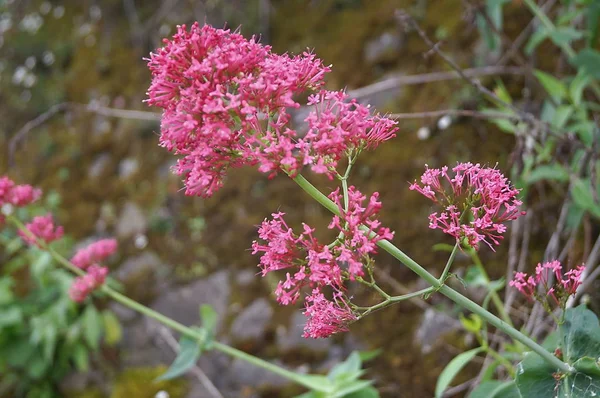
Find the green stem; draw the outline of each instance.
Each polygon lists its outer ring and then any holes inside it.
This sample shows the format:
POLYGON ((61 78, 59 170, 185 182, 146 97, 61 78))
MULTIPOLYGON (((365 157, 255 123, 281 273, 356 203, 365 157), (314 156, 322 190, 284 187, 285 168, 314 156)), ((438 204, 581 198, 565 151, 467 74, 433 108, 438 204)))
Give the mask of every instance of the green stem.
POLYGON ((472 259, 484 280, 489 289, 490 297, 500 316, 504 321, 512 326, 514 326, 510 317, 506 311, 503 303, 501 299, 496 290, 491 289, 490 284, 491 280, 477 253, 474 249, 470 249, 469 253, 472 259))
MULTIPOLYGON (((574 370, 570 365, 561 361, 551 353, 547 351, 540 345, 499 318, 458 292, 443 284, 439 280, 411 258, 386 239, 378 241, 377 245, 390 254, 422 278, 438 291, 460 306, 482 317, 489 323, 501 330, 514 339, 522 343, 557 368, 566 373, 570 373, 574 370)), ((339 215, 338 207, 300 174, 293 179, 302 189, 327 209, 333 213, 339 215)))
MULTIPOLYGON (((184 325, 116 291, 105 284, 98 289, 103 293, 115 301, 127 307, 159 322, 168 327, 188 337, 202 342, 206 337, 200 332, 184 325)), ((313 390, 320 388, 315 383, 311 383, 305 375, 300 375, 237 349, 216 341, 212 341, 211 347, 232 357, 237 358, 269 371, 313 390)), ((85 275, 85 271, 78 268, 68 260, 30 232, 23 224, 20 220, 13 216, 8 216, 7 219, 29 236, 35 239, 41 249, 48 251, 55 260, 62 266, 74 273, 80 276, 85 275)), ((320 391, 325 392, 329 391, 323 387, 320 391)))
POLYGON ((454 247, 452 251, 445 267, 438 281, 443 284, 447 278, 449 271, 454 260, 459 247, 459 243, 457 242, 454 247))

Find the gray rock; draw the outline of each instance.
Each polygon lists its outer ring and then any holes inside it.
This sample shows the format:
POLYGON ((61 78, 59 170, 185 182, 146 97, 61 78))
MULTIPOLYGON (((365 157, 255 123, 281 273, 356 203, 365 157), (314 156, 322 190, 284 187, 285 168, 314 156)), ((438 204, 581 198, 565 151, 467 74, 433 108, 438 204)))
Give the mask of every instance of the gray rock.
POLYGON ((439 342, 441 337, 445 334, 457 329, 461 327, 459 321, 439 311, 437 311, 429 307, 424 314, 420 324, 416 330, 415 335, 416 342, 420 344, 422 353, 425 354, 429 353, 434 347, 436 342, 439 342))
POLYGON ((259 298, 253 302, 241 312, 239 316, 237 316, 232 325, 230 331, 233 338, 241 340, 256 339, 261 337, 264 333, 273 315, 273 310, 266 298, 259 298))
POLYGON ((139 163, 137 159, 133 158, 126 158, 119 163, 118 170, 119 177, 123 179, 127 179, 128 178, 138 171, 139 167, 139 163))
POLYGON ((155 300, 152 308, 168 316, 177 321, 186 325, 193 325, 199 323, 199 309, 200 305, 205 304, 211 305, 218 315, 217 330, 220 327, 226 314, 229 302, 230 292, 229 275, 227 271, 220 271, 206 278, 180 288, 172 290, 155 300))
POLYGON ((91 165, 88 170, 88 177, 91 179, 96 179, 102 176, 106 172, 109 165, 111 161, 111 155, 107 153, 102 153, 95 157, 91 165))
POLYGON ((141 209, 133 202, 127 201, 121 210, 119 219, 118 219, 116 227, 116 234, 121 238, 128 238, 145 232, 147 228, 147 221, 141 209))
POLYGON ((306 348, 315 351, 327 351, 331 345, 330 339, 311 339, 302 337, 304 326, 306 322, 306 318, 299 309, 292 316, 290 321, 290 326, 286 328, 282 326, 277 329, 277 343, 281 351, 286 351, 301 348, 306 348))
POLYGON ((364 49, 364 55, 365 59, 368 63, 373 64, 390 58, 397 57, 404 44, 404 38, 400 31, 396 30, 397 31, 391 31, 385 32, 378 37, 367 42, 364 49))
POLYGON ((250 386, 255 388, 265 386, 283 386, 290 383, 289 381, 271 372, 239 359, 234 359, 230 366, 228 371, 225 376, 231 386, 241 388, 250 386))

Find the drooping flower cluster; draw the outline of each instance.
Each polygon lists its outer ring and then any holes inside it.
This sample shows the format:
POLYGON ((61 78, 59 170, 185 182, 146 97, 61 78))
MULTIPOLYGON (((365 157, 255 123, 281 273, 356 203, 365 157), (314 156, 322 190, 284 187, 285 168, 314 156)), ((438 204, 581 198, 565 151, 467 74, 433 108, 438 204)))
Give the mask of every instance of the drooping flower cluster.
POLYGON ((117 249, 118 245, 116 239, 102 239, 91 244, 82 249, 78 250, 71 260, 72 264, 79 268, 88 271, 85 275, 76 278, 73 283, 69 291, 70 298, 77 302, 82 302, 91 293, 103 284, 108 273, 108 268, 99 264, 113 254, 117 249))
POLYGON ((376 217, 381 207, 377 193, 373 194, 364 208, 363 204, 367 198, 354 187, 349 187, 347 212, 342 205, 340 192, 336 190, 330 196, 340 207, 340 216, 335 216, 328 228, 337 230, 343 234, 330 245, 321 244, 313 235, 314 229, 303 223, 303 233, 296 234, 286 223, 281 212, 272 214, 272 220, 265 219, 259 228, 259 238, 265 242, 254 241, 252 246, 253 254, 261 254, 259 267, 263 276, 273 271, 286 270, 285 279, 279 282, 275 292, 278 302, 284 305, 295 303, 301 294, 301 289, 308 285, 313 293, 306 297, 304 314, 308 317, 303 336, 312 338, 327 337, 334 333, 347 330, 348 324, 357 318, 351 309, 344 293, 346 289, 344 285, 344 280, 353 280, 364 275, 364 266, 371 266, 372 260, 369 255, 376 253, 376 243, 382 239, 390 238, 394 235, 386 228, 381 227, 376 217), (325 299, 324 289, 333 290, 333 300, 325 299), (364 230, 360 228, 361 223, 368 227, 364 230))
POLYGON ((239 34, 196 23, 188 31, 183 24, 171 40, 164 40, 165 46, 152 54, 148 64, 153 76, 148 93, 148 103, 164 109, 161 127, 161 145, 182 156, 175 170, 185 176, 186 194, 208 197, 221 187, 228 169, 248 165, 258 165, 259 170, 274 177, 280 169, 293 176, 305 165, 312 165, 315 172, 330 174, 345 150, 359 145, 371 148, 392 137, 396 131, 395 122, 388 119, 369 116, 368 108, 353 102, 346 103, 346 95, 341 92, 320 91, 309 99, 309 105, 317 105, 306 120, 309 125, 309 132, 304 138, 291 128, 289 108, 297 108, 301 105, 295 98, 301 93, 320 89, 324 83, 324 76, 330 69, 311 53, 307 52, 297 56, 273 54, 269 46, 263 46, 252 37, 249 41, 239 34))
POLYGON ((429 227, 433 229, 439 229, 452 236, 459 242, 465 238, 469 245, 477 249, 482 241, 493 249, 492 243, 498 246, 507 227, 502 223, 515 219, 524 214, 519 208, 522 203, 517 197, 519 190, 514 188, 503 174, 494 168, 483 167, 478 164, 466 163, 460 163, 452 169, 454 176, 450 176, 446 165, 440 169, 431 169, 426 166, 426 170, 421 177, 421 185, 415 181, 410 187, 441 206, 443 211, 432 213, 429 217, 430 222, 429 227))
POLYGON ((575 294, 582 281, 582 275, 586 267, 582 265, 563 273, 563 267, 559 261, 552 261, 541 264, 539 262, 535 270, 535 275, 531 276, 522 272, 515 273, 514 279, 509 282, 509 285, 516 288, 529 299, 536 299, 546 304, 546 298, 551 298, 558 306, 563 307, 569 296, 575 294))
POLYGON ((59 239, 63 236, 64 231, 62 226, 55 226, 52 214, 46 214, 48 215, 34 217, 31 222, 25 225, 27 231, 19 230, 19 234, 25 242, 31 245, 38 245, 38 240, 40 240, 47 244, 59 239))
POLYGON ((87 268, 87 272, 85 275, 76 277, 69 290, 69 295, 72 300, 76 302, 83 302, 89 295, 91 293, 102 285, 105 281, 108 272, 108 268, 97 265, 91 265, 87 268))
POLYGON ((117 241, 114 239, 103 239, 93 243, 82 249, 78 250, 71 260, 74 265, 81 269, 86 269, 91 265, 100 263, 114 253, 117 249, 117 241))

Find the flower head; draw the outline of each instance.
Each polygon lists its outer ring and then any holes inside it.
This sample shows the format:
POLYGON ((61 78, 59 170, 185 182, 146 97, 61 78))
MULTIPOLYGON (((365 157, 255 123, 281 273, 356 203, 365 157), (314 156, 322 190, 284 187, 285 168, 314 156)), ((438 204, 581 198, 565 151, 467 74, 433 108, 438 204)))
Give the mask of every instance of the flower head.
POLYGON ((509 285, 516 288, 529 299, 535 299, 544 303, 549 298, 556 304, 563 308, 568 297, 575 294, 582 281, 585 266, 581 265, 564 273, 563 267, 559 261, 551 261, 544 263, 538 263, 535 270, 535 274, 530 276, 522 272, 516 272, 514 279, 509 282, 509 285))
POLYGON ((334 301, 327 300, 323 294, 316 288, 312 294, 306 297, 306 307, 304 313, 308 319, 304 329, 303 337, 312 338, 325 338, 339 332, 345 332, 349 330, 348 325, 357 319, 356 315, 351 310, 340 294, 334 294, 334 301))
POLYGON ((19 207, 27 205, 37 200, 41 197, 41 190, 28 185, 17 185, 12 180, 5 176, 1 176, 0 179, 0 206, 4 204, 10 204, 19 207))
POLYGON ((52 215, 48 213, 47 215, 34 217, 31 222, 25 225, 27 231, 19 230, 19 234, 23 239, 26 242, 31 245, 36 245, 38 244, 37 240, 45 241, 46 244, 61 238, 64 232, 62 226, 55 226, 52 215))
POLYGON ((86 274, 75 279, 69 290, 69 295, 72 300, 76 302, 82 302, 95 290, 104 284, 108 272, 108 268, 95 265, 91 265, 88 269, 86 274))
POLYGON ((160 142, 162 146, 182 156, 175 167, 177 173, 185 176, 186 194, 208 197, 221 188, 229 169, 250 165, 273 178, 280 170, 294 177, 304 165, 310 165, 313 171, 332 177, 338 161, 347 151, 357 147, 373 148, 394 136, 396 129, 394 121, 378 116, 370 116, 368 108, 351 99, 343 92, 319 91, 324 83, 324 75, 331 70, 309 51, 296 56, 274 54, 270 47, 260 44, 254 37, 248 40, 238 33, 195 23, 188 31, 185 25, 178 27, 178 32, 150 57, 148 64, 153 77, 148 93, 148 104, 163 108, 160 142), (306 120, 310 131, 304 136, 298 134, 291 124, 290 109, 300 107, 297 97, 301 94, 316 92, 308 97, 308 104, 314 108, 306 120))
POLYGON ((82 249, 78 250, 71 260, 72 263, 79 268, 85 269, 94 264, 100 263, 115 252, 117 249, 117 241, 114 239, 103 239, 89 245, 82 249))
POLYGON ((482 241, 494 250, 492 245, 499 245, 506 230, 505 222, 516 219, 525 213, 518 209, 522 202, 517 197, 519 190, 511 186, 509 181, 498 170, 470 163, 460 163, 452 169, 452 176, 448 171, 448 167, 444 166, 440 169, 429 169, 426 165, 426 170, 421 177, 421 183, 414 182, 410 187, 441 206, 443 211, 432 213, 429 217, 429 226, 433 229, 439 229, 452 236, 458 241, 466 240, 470 246, 477 248, 482 241))
POLYGON ((285 270, 285 278, 280 281, 275 291, 278 302, 284 305, 293 304, 301 297, 303 287, 310 287, 312 294, 305 297, 305 314, 308 318, 304 336, 309 337, 326 337, 334 333, 347 330, 348 323, 357 319, 345 295, 346 288, 344 283, 363 276, 367 267, 372 267, 373 261, 369 255, 376 253, 376 243, 382 239, 393 238, 393 233, 387 228, 382 227, 376 217, 382 206, 375 192, 369 199, 354 187, 349 187, 348 192, 348 207, 342 206, 342 198, 338 189, 328 196, 336 202, 340 210, 340 215, 333 218, 328 228, 337 230, 341 233, 335 241, 328 245, 321 244, 314 235, 314 229, 303 223, 302 233, 295 233, 285 222, 283 213, 274 213, 271 220, 265 219, 259 228, 259 241, 254 241, 252 246, 253 254, 261 254, 259 266, 263 276, 271 272, 285 270), (333 301, 326 299, 325 291, 332 291, 333 301))

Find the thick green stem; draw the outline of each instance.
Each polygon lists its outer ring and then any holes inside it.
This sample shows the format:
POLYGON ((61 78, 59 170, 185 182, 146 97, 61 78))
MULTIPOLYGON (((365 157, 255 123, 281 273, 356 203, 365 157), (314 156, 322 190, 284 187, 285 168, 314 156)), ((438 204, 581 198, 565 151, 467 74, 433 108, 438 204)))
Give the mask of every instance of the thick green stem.
MULTIPOLYGON (((439 280, 411 258, 387 240, 381 240, 376 244, 390 254, 418 275, 437 290, 460 306, 484 318, 488 323, 503 331, 514 339, 522 343, 561 371, 567 373, 574 371, 570 365, 561 361, 551 353, 547 351, 540 345, 531 339, 485 309, 461 294, 440 282, 439 280)), ((302 189, 327 209, 333 213, 339 215, 338 207, 300 174, 293 179, 302 189)))
MULTIPOLYGON (((174 330, 188 337, 202 342, 206 338, 201 332, 184 325, 118 292, 106 285, 102 285, 99 290, 106 295, 115 301, 148 317, 153 319, 174 330)), ((300 375, 237 349, 213 340, 210 347, 233 357, 240 359, 257 366, 311 389, 318 389, 318 386, 310 382, 306 376, 300 375)), ((13 223, 17 228, 21 230, 36 241, 41 249, 47 251, 59 264, 77 275, 81 276, 86 273, 74 265, 64 257, 35 236, 24 226, 22 222, 15 217, 10 216, 6 218, 13 223)), ((328 392, 324 388, 322 392, 328 392)))

